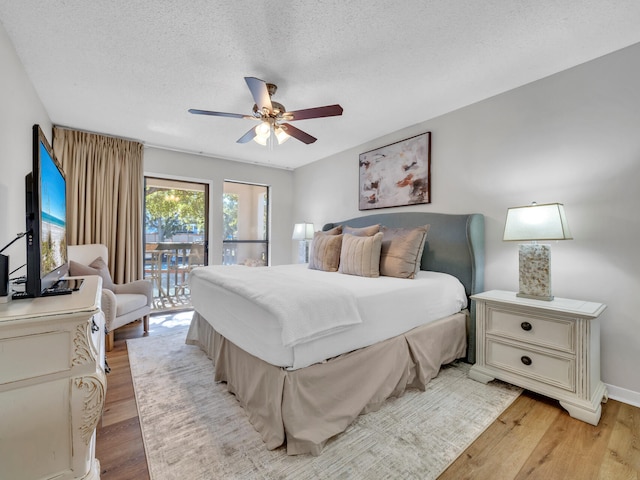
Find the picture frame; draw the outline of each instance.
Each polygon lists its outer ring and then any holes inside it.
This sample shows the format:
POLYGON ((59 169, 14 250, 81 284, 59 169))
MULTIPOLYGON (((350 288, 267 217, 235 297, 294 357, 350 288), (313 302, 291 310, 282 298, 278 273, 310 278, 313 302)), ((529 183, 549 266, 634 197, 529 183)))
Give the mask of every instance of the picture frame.
POLYGON ((359 210, 366 210, 431 203, 430 185, 431 181, 430 169, 431 159, 431 132, 427 132, 363 153, 359 154, 359 210))

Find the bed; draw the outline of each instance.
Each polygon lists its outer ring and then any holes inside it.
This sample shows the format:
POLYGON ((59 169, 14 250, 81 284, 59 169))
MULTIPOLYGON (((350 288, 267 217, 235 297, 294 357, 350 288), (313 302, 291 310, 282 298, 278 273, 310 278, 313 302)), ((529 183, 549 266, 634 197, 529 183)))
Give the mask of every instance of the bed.
POLYGON ((324 225, 323 231, 330 233, 338 226, 350 226, 353 230, 380 224, 387 229, 409 229, 429 225, 415 278, 359 278, 339 272, 318 271, 301 264, 262 268, 213 266, 195 269, 189 278, 194 314, 186 342, 199 346, 214 361, 216 381, 226 382, 228 390, 235 395, 268 448, 274 449, 286 444, 287 454, 320 454, 326 442, 346 429, 358 415, 379 409, 387 398, 401 395, 408 388, 422 389, 438 373, 440 366, 462 357, 473 363, 475 356, 475 309, 468 296, 483 291, 484 240, 484 218, 480 214, 456 215, 421 212, 404 212, 369 215, 324 225), (304 302, 291 303, 265 294, 252 296, 254 282, 273 283, 273 292, 287 290, 289 298, 304 298, 304 302), (294 319, 304 318, 288 330, 282 318, 287 312, 294 319), (306 285, 311 285, 317 294, 305 294, 306 285), (326 328, 314 332, 323 321, 331 322, 326 328), (422 293, 417 296, 409 291, 418 287, 422 293), (428 310, 428 322, 420 320, 428 310), (347 292, 342 300, 338 291, 347 292))

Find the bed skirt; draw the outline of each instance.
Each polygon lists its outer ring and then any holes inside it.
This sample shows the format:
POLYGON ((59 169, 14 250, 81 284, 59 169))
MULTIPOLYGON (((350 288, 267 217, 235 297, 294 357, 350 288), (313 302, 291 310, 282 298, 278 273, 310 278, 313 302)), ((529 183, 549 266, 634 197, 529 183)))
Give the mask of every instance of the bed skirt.
POLYGON ((387 398, 402 395, 407 388, 425 389, 426 384, 437 375, 441 366, 466 355, 466 324, 467 310, 414 329, 404 334, 305 368, 290 371, 270 364, 246 352, 216 332, 203 316, 195 311, 185 343, 199 346, 213 361, 216 381, 227 383, 227 389, 234 394, 246 412, 251 423, 260 434, 267 448, 271 450, 285 444, 289 455, 309 453, 318 456, 328 440, 346 429, 358 415, 379 409, 387 398))

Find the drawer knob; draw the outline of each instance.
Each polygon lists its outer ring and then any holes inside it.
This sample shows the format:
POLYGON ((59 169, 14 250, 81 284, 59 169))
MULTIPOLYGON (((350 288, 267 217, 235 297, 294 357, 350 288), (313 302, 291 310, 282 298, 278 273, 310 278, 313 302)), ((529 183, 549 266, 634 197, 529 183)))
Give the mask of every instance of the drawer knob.
POLYGON ((526 331, 530 331, 532 329, 532 325, 528 322, 522 322, 521 324, 521 328, 526 331))
POLYGON ((532 361, 530 357, 526 356, 522 356, 521 359, 521 361, 523 364, 528 366, 532 364, 532 361))

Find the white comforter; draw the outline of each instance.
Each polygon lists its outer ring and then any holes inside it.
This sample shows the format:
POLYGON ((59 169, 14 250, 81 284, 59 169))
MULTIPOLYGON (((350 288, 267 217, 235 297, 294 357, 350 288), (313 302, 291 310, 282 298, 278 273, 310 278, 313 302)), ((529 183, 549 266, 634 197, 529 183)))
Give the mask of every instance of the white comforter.
MULTIPOLYGON (((281 271, 296 283, 307 285, 328 284, 355 297, 361 321, 338 332, 291 346, 283 347, 281 322, 271 311, 240 295, 209 281, 204 271, 196 273, 201 267, 190 274, 189 281, 193 306, 216 331, 247 352, 271 364, 294 370, 308 366, 347 352, 362 348, 409 331, 418 326, 449 316, 466 307, 467 299, 463 285, 453 276, 438 272, 420 271, 414 280, 389 277, 369 278, 309 269, 306 264, 269 267, 281 271)), ((333 302, 333 298, 326 298, 316 310, 326 310, 333 302)), ((193 339, 197 339, 197 321, 193 331, 193 339)), ((249 269, 247 267, 230 267, 225 268, 249 269)))
POLYGON ((309 284, 276 267, 256 268, 241 266, 217 266, 193 269, 190 275, 201 278, 224 288, 228 289, 245 298, 254 302, 273 314, 279 320, 282 330, 282 342, 284 346, 292 346, 327 336, 362 322, 354 293, 324 282, 309 284))

